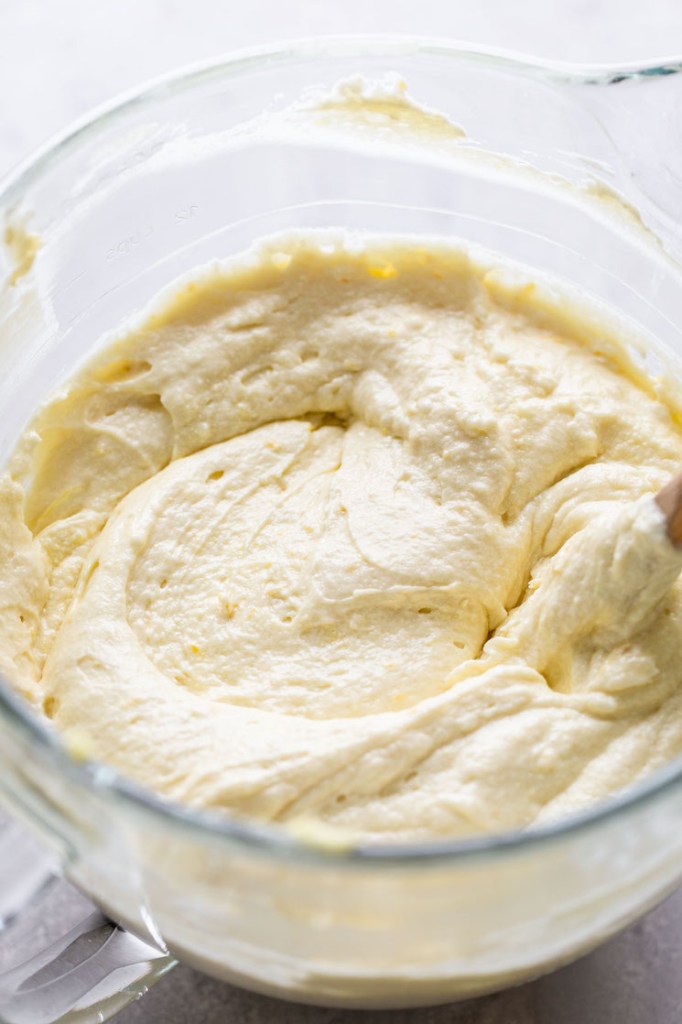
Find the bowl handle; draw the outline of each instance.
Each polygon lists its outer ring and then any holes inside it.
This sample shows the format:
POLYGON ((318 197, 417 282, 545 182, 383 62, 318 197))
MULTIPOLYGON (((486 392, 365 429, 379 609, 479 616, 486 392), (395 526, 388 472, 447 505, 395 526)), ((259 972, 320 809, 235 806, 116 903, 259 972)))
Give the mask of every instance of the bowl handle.
POLYGON ((682 259, 682 60, 658 65, 600 74, 592 79, 588 76, 579 84, 583 102, 599 120, 606 131, 617 154, 616 185, 642 213, 645 223, 673 244, 668 246, 674 258, 682 259))
POLYGON ((46 851, 22 826, 6 819, 0 821, 0 1021, 4 1024, 76 1024, 104 1022, 142 994, 175 964, 167 951, 140 939, 111 921, 61 876, 54 855, 46 851))

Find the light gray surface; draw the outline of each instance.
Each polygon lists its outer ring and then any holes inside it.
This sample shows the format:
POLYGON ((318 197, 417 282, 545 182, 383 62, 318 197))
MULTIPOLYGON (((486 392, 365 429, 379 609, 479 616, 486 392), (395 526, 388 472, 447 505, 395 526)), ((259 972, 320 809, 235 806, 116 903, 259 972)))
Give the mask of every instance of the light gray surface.
MULTIPOLYGON (((454 38, 572 61, 628 61, 682 52, 682 0, 472 0, 246 0, 31 0, 0 0, 0 174, 73 118, 141 80, 181 65, 237 48, 281 39, 334 33, 405 32, 454 38)), ((238 991, 181 967, 117 1019, 123 1024, 269 1024, 339 1024, 342 1020, 360 1024, 671 1024, 682 1022, 682 891, 634 927, 582 961, 533 984, 495 996, 431 1010, 384 1013, 357 1013, 292 1006, 238 991)))
POLYGON ((680 1024, 682 1014, 682 890, 677 893, 647 917, 588 957, 541 980, 503 993, 447 1006, 408 1011, 374 1012, 349 1011, 296 1006, 236 990, 180 966, 136 1004, 119 1015, 120 1024, 269 1024, 275 1020, 278 1024, 484 1024, 680 1024))

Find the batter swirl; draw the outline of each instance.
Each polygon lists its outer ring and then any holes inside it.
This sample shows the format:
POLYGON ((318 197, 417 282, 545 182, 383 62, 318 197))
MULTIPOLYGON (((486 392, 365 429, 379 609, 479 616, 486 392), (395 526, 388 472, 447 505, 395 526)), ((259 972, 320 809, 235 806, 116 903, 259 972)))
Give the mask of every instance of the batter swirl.
POLYGON ((434 838, 523 826, 603 798, 682 752, 682 610, 678 555, 668 542, 652 496, 682 459, 682 435, 671 411, 599 326, 446 243, 309 233, 277 237, 166 292, 144 316, 114 339, 41 410, 22 440, 0 491, 1 669, 64 730, 86 735, 94 753, 144 784, 180 801, 282 822, 306 814, 371 839, 434 838))

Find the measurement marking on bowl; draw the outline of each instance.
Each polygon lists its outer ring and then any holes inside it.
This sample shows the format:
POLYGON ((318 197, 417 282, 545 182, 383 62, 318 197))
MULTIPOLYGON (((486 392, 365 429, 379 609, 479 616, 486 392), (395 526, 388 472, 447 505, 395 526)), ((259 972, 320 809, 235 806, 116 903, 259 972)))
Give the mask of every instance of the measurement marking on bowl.
POLYGON ((141 229, 130 235, 122 239, 112 247, 106 251, 105 258, 108 261, 112 261, 128 254, 131 250, 139 245, 154 233, 154 226, 149 224, 146 228, 141 229))
POLYGON ((193 204, 188 207, 175 211, 175 220, 179 222, 185 221, 195 217, 199 208, 197 204, 193 204))

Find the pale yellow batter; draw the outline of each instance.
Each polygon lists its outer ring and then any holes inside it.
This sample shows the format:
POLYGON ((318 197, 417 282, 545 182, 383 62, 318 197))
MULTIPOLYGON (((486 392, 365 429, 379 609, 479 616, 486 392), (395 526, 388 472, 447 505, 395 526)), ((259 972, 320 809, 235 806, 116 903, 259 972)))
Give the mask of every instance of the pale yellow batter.
POLYGON ((456 836, 529 824, 602 799, 682 752, 682 593, 676 580, 682 564, 651 497, 682 461, 682 435, 670 411, 599 327, 446 244, 310 233, 278 237, 165 293, 137 324, 120 333, 36 415, 0 487, 0 668, 69 735, 87 739, 93 754, 175 800, 278 821, 312 819, 379 840, 456 836))

